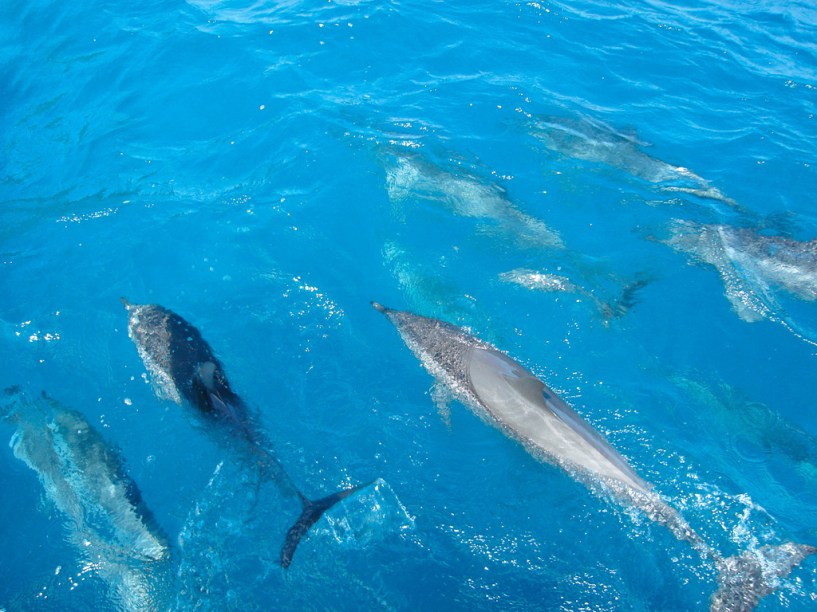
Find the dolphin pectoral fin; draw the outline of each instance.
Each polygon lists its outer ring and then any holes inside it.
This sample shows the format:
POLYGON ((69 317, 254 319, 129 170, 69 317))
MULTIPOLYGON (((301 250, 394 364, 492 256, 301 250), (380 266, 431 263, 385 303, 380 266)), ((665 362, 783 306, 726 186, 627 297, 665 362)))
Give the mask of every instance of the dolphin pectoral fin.
POLYGON ((297 520, 287 532, 284 544, 281 549, 280 560, 282 567, 286 569, 291 564, 294 553, 302 538, 321 517, 324 513, 336 504, 357 492, 370 486, 377 481, 367 483, 349 488, 317 500, 310 500, 299 493, 304 508, 297 520))
POLYGON ((452 430, 451 413, 451 406, 452 396, 450 390, 442 383, 436 382, 431 390, 431 395, 440 417, 448 429, 452 430))

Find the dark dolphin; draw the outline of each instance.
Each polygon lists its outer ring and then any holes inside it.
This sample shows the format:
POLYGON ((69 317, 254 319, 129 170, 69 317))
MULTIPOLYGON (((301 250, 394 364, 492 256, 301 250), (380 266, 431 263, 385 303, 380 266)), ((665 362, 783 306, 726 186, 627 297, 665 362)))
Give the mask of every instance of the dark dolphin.
POLYGON ((129 314, 128 331, 147 369, 150 373, 158 394, 179 404, 186 401, 197 409, 197 414, 208 426, 223 428, 233 438, 243 442, 247 452, 257 463, 263 476, 273 481, 284 495, 298 497, 304 509, 288 532, 280 554, 281 565, 285 568, 289 566, 300 540, 328 509, 369 484, 359 485, 316 500, 309 499, 297 487, 254 424, 252 417, 243 400, 233 391, 221 364, 197 328, 175 313, 159 305, 134 305, 121 298, 129 314))

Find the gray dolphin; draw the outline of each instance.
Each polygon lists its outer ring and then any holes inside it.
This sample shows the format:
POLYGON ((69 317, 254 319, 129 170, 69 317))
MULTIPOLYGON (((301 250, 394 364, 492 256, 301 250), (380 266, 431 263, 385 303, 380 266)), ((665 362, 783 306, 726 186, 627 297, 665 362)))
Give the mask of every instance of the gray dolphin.
POLYGON ((124 461, 80 413, 66 408, 46 395, 34 402, 14 387, 6 390, 6 401, 0 407, 0 417, 17 427, 10 444, 14 454, 37 474, 46 496, 65 517, 68 538, 87 563, 92 564, 108 588, 119 609, 128 610, 166 609, 172 590, 171 554, 167 537, 158 526, 142 498, 138 488, 125 469, 124 461))
POLYGON ((636 303, 638 292, 650 282, 648 278, 641 278, 626 284, 615 299, 607 300, 598 297, 595 292, 575 283, 565 276, 541 271, 522 268, 517 268, 510 271, 501 273, 498 278, 503 282, 511 283, 536 291, 573 294, 591 300, 606 326, 612 320, 624 317, 636 303))
POLYGON ((714 267, 721 276, 726 296, 738 316, 744 321, 754 322, 766 319, 781 324, 797 336, 812 345, 817 344, 817 334, 794 321, 787 315, 777 298, 778 291, 782 291, 804 301, 817 302, 817 239, 803 242, 782 236, 761 234, 757 230, 720 224, 702 224, 685 220, 674 220, 669 227, 670 236, 664 242, 677 251, 686 254, 692 261, 714 267))
POLYGON ((386 173, 386 185, 389 198, 395 204, 414 198, 437 203, 457 216, 488 221, 507 236, 512 237, 525 246, 557 249, 564 248, 564 244, 558 233, 540 220, 525 213, 512 202, 504 188, 497 184, 486 181, 461 167, 451 170, 438 166, 417 152, 395 148, 390 154, 382 156, 386 173))
POLYGON ((452 395, 483 419, 522 444, 532 454, 561 468, 575 479, 587 485, 603 484, 621 503, 640 509, 652 520, 667 527, 679 540, 688 542, 701 556, 713 561, 719 573, 719 588, 710 601, 712 610, 750 610, 761 598, 774 590, 778 579, 785 576, 807 556, 817 552, 812 546, 789 543, 778 546, 765 546, 736 557, 724 558, 701 538, 678 512, 666 504, 647 482, 634 471, 625 458, 576 412, 541 381, 521 365, 491 345, 449 323, 403 311, 393 310, 373 301, 373 306, 393 323, 407 345, 437 382, 448 388, 452 395))
POLYGON ((246 452, 255 462, 263 476, 276 484, 282 494, 298 498, 304 509, 287 534, 280 555, 280 563, 285 568, 289 566, 295 551, 301 539, 329 508, 371 483, 349 488, 317 500, 308 499, 295 484, 273 452, 270 445, 255 427, 250 412, 243 401, 232 389, 221 364, 197 328, 175 313, 159 305, 135 305, 122 298, 129 315, 128 329, 129 335, 152 378, 158 395, 180 404, 185 400, 196 409, 197 414, 210 428, 221 428, 241 444, 246 452))
POLYGON ((700 176, 686 168, 668 163, 644 152, 642 148, 648 145, 632 134, 623 133, 600 121, 589 117, 577 119, 556 116, 544 117, 533 119, 531 129, 532 135, 547 148, 567 157, 606 165, 623 171, 637 178, 657 185, 661 190, 689 194, 700 198, 718 201, 739 210, 738 204, 700 176))

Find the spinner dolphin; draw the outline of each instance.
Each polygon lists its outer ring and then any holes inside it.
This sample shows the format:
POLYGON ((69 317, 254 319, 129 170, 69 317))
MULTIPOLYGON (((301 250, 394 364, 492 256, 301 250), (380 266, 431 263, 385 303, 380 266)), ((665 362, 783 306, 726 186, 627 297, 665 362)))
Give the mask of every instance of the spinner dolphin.
POLYGON ((433 202, 446 209, 456 216, 480 220, 494 226, 505 236, 515 240, 525 246, 560 250, 564 245, 558 233, 540 220, 527 214, 512 202, 504 188, 497 184, 488 182, 460 167, 450 170, 436 165, 416 152, 396 148, 383 156, 386 173, 386 185, 389 198, 395 204, 414 199, 433 202))
POLYGON ((242 445, 244 453, 254 461, 265 478, 275 483, 283 495, 297 498, 302 503, 302 512, 287 533, 280 555, 281 566, 288 567, 301 539, 326 511, 338 502, 368 485, 355 486, 316 500, 308 499, 294 483, 256 426, 253 418, 245 403, 232 389, 221 364, 197 328, 175 313, 159 305, 135 305, 122 298, 129 315, 129 334, 151 376, 158 395, 180 404, 185 401, 196 409, 196 413, 207 426, 221 429, 242 445))
POLYGON ((651 156, 642 149, 648 145, 634 135, 621 132, 599 120, 588 117, 574 118, 555 116, 535 118, 531 124, 532 135, 547 148, 566 157, 610 166, 656 186, 663 191, 688 194, 701 198, 721 202, 734 209, 740 209, 737 203, 700 176, 686 168, 674 165, 651 156))
POLYGON ((136 484, 128 474, 121 456, 79 412, 69 409, 47 396, 32 400, 16 389, 5 390, 10 401, 0 406, 0 417, 17 427, 10 444, 14 454, 36 473, 47 498, 65 517, 67 538, 108 587, 109 594, 117 609, 128 610, 162 609, 167 607, 172 591, 171 551, 168 540, 144 502, 136 484))
POLYGON ((817 301, 817 239, 803 242, 783 236, 762 234, 753 229, 719 224, 702 224, 685 220, 674 220, 669 227, 670 236, 664 242, 677 251, 688 256, 692 262, 714 267, 720 275, 726 296, 736 314, 747 323, 766 319, 781 324, 798 337, 812 345, 817 345, 817 333, 792 319, 781 306, 778 296, 784 293, 807 302, 817 301))
POLYGON ((521 365, 488 343, 449 323, 403 311, 393 310, 373 301, 373 306, 393 323, 406 344, 434 378, 448 389, 452 395, 484 420, 519 442, 532 454, 563 469, 567 474, 586 485, 601 484, 623 504, 643 511, 648 518, 668 528, 678 540, 688 542, 702 557, 710 559, 719 571, 719 588, 710 601, 713 610, 747 610, 753 608, 761 598, 773 591, 779 578, 785 576, 806 557, 817 551, 813 546, 788 543, 778 546, 769 546, 734 557, 723 557, 700 537, 677 511, 665 503, 649 483, 639 476, 620 453, 599 433, 554 392, 521 365))

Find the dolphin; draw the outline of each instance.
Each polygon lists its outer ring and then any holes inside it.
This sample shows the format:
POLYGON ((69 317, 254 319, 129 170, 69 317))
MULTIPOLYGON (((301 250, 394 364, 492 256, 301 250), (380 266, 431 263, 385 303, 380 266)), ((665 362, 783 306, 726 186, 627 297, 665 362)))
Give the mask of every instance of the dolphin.
POLYGON ((782 236, 760 234, 754 229, 718 224, 701 224, 686 220, 674 220, 669 227, 669 237, 664 242, 680 253, 688 255, 693 261, 714 267, 721 276, 727 298, 738 316, 747 323, 767 319, 781 324, 809 344, 817 344, 817 333, 802 328, 788 317, 777 299, 777 288, 803 301, 817 301, 817 239, 803 242, 782 236))
POLYGON ((624 317, 636 303, 638 292, 649 283, 648 279, 642 278, 625 285, 616 299, 612 300, 604 300, 597 296, 595 292, 575 283, 566 276, 524 268, 517 268, 510 271, 501 273, 498 278, 504 282, 518 285, 531 290, 553 293, 567 293, 576 295, 590 300, 606 325, 612 320, 624 317))
POLYGON ((226 430, 230 438, 240 442, 246 454, 254 460, 263 477, 275 483, 283 495, 295 497, 302 503, 302 512, 288 531, 280 555, 280 563, 285 569, 289 566, 300 540, 328 509, 371 483, 355 486, 316 500, 306 497, 291 479, 265 439, 254 425, 252 416, 245 403, 232 389, 221 364, 197 328, 172 311, 156 304, 140 305, 130 304, 125 298, 121 298, 129 316, 128 327, 129 335, 153 381, 157 394, 178 404, 185 402, 195 408, 198 416, 208 427, 226 430))
POLYGON ((386 184, 388 196, 394 205, 415 198, 439 204, 457 216, 487 221, 504 234, 512 237, 525 246, 555 249, 562 249, 565 245, 557 232, 550 228, 542 221, 526 214, 511 201, 505 189, 499 185, 484 180, 462 168, 448 170, 438 166, 416 152, 397 150, 388 155, 383 155, 386 174, 386 184))
POLYGON ((32 401, 17 388, 6 389, 7 401, 0 408, 2 419, 17 427, 10 444, 14 454, 37 474, 46 496, 66 518, 67 537, 89 564, 93 564, 120 608, 128 610, 162 609, 171 595, 171 555, 168 540, 144 502, 136 483, 131 479, 119 454, 80 413, 64 407, 44 394, 38 401, 32 401))
POLYGON ((547 148, 567 157, 606 165, 625 172, 637 178, 654 184, 664 191, 690 194, 697 197, 721 202, 740 211, 740 206, 701 176, 684 167, 674 165, 654 157, 641 150, 648 144, 641 141, 634 135, 621 132, 598 120, 587 117, 577 119, 555 116, 544 116, 532 120, 532 135, 547 148))
POLYGON ((560 468, 573 478, 589 487, 601 484, 622 504, 640 509, 652 520, 668 528, 678 540, 688 542, 698 554, 714 563, 719 573, 719 589, 711 598, 711 610, 750 610, 764 596, 772 592, 779 578, 784 577, 805 558, 817 551, 816 547, 788 542, 779 546, 765 546, 736 557, 723 557, 701 538, 678 512, 666 504, 649 483, 639 476, 620 453, 599 433, 553 391, 520 364, 488 343, 447 322, 385 307, 377 302, 371 302, 374 308, 385 315, 395 326, 406 344, 436 381, 448 389, 452 395, 485 421, 520 443, 533 455, 560 468))

